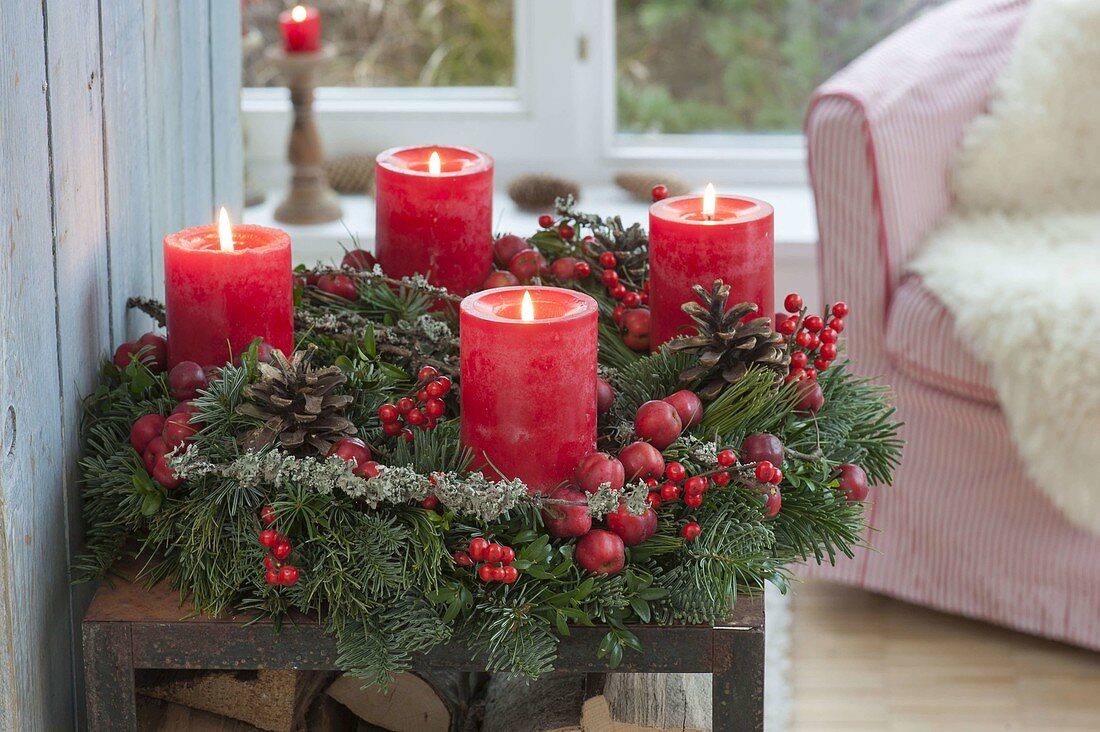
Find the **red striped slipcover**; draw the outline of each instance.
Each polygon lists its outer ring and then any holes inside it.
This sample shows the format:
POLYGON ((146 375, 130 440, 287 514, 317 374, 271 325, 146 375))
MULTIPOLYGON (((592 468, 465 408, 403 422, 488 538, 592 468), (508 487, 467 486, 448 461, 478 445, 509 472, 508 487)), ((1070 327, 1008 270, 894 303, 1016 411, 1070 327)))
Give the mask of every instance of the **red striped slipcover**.
POLYGON ((954 152, 968 123, 985 108, 998 74, 1009 58, 1028 0, 957 0, 925 15, 879 44, 822 86, 813 97, 806 124, 810 168, 819 220, 822 291, 827 301, 846 299, 853 309, 845 330, 849 354, 859 371, 879 376, 892 385, 907 447, 894 487, 873 490, 870 543, 875 547, 833 567, 807 567, 805 573, 856 585, 915 602, 1100 650, 1100 536, 1072 527, 1026 476, 982 365, 967 352, 951 352, 961 347, 942 305, 913 278, 904 278, 905 264, 950 206, 947 177, 954 152))

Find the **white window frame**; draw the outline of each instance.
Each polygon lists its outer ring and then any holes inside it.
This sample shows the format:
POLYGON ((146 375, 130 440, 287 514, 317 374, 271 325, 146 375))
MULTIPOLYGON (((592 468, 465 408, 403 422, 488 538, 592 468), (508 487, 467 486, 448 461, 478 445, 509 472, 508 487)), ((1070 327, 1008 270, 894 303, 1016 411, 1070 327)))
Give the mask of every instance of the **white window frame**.
MULTIPOLYGON (((585 181, 602 181, 623 168, 659 168, 728 185, 807 186, 803 135, 627 135, 616 130, 615 0, 514 0, 515 86, 510 88, 392 88, 385 89, 319 88, 314 107, 326 150, 331 154, 374 151, 403 144, 461 144, 484 150, 494 157, 500 182, 520 173, 536 171, 564 174, 585 181)), ((260 184, 268 188, 286 179, 285 150, 292 117, 287 90, 245 88, 241 99, 251 172, 260 184)))

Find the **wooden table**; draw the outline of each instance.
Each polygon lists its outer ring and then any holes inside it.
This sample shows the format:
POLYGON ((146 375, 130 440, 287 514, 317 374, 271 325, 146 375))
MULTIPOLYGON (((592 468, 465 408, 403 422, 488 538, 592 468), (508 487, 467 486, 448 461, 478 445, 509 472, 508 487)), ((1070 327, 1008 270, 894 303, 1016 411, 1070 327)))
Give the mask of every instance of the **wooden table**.
MULTIPOLYGON (((163 585, 150 588, 116 580, 113 587, 101 584, 82 623, 88 723, 90 730, 136 730, 135 669, 279 669, 336 670, 336 642, 313 620, 284 624, 277 633, 267 620, 245 625, 245 619, 199 616, 183 619, 191 607, 180 604, 178 593, 163 585)), ((742 598, 727 621, 710 626, 630 626, 646 648, 644 654, 626 652, 618 672, 712 673, 714 732, 749 732, 763 729, 764 617, 762 597, 742 598)), ((606 627, 575 627, 559 646, 558 671, 603 674, 607 665, 595 656, 606 627)), ((481 661, 463 647, 449 643, 413 659, 415 669, 482 670, 481 661)))

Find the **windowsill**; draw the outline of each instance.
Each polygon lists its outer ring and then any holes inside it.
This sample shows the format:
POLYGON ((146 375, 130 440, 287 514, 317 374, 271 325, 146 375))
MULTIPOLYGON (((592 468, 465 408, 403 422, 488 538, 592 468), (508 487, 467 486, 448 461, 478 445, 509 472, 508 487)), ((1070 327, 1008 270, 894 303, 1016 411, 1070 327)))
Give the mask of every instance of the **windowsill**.
MULTIPOLYGON (((245 209, 244 222, 278 227, 287 231, 292 239, 295 263, 313 264, 319 261, 338 261, 344 248, 351 248, 354 238, 362 248, 372 249, 374 240, 374 200, 365 196, 342 196, 343 216, 341 220, 318 225, 294 226, 276 222, 274 211, 283 194, 281 190, 269 191, 264 203, 245 209)), ((740 187, 738 193, 766 200, 775 207, 776 245, 778 264, 812 261, 817 236, 816 219, 811 190, 805 186, 740 187)), ((648 204, 635 201, 615 186, 587 186, 580 202, 580 209, 606 216, 619 214, 626 225, 636 222, 648 225, 648 204)), ((538 214, 519 210, 503 191, 497 191, 494 203, 494 231, 500 233, 511 232, 526 236, 536 231, 538 214)))

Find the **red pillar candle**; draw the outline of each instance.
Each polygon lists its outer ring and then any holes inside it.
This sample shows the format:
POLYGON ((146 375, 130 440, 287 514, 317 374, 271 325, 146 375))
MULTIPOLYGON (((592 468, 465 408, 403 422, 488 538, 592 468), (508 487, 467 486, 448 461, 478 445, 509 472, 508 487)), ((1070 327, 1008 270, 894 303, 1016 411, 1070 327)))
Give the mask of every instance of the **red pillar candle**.
POLYGON ((399 277, 423 274, 434 284, 463 295, 472 292, 488 274, 492 261, 492 221, 493 161, 489 156, 475 150, 453 147, 393 148, 378 155, 376 165, 376 252, 379 263, 388 276, 399 277))
POLYGON ((460 352, 462 440, 474 455, 474 464, 490 477, 520 478, 532 492, 547 492, 571 478, 578 461, 594 450, 596 434, 597 303, 590 297, 577 291, 546 287, 508 287, 484 291, 464 298, 460 308, 460 352))
POLYGON ((281 12, 278 17, 279 24, 283 42, 283 48, 286 53, 309 53, 319 51, 321 46, 321 19, 319 11, 315 8, 296 4, 292 9, 281 12))
POLYGON ((213 225, 190 228, 164 238, 165 293, 170 365, 189 360, 204 366, 224 364, 258 337, 288 354, 293 350, 293 307, 291 242, 288 233, 277 229, 253 225, 240 225, 230 228, 223 209, 222 231, 213 225))
POLYGON ((691 289, 693 285, 700 284, 709 289, 714 280, 721 279, 731 287, 729 305, 753 301, 759 308, 758 315, 772 316, 774 293, 774 219, 772 206, 766 202, 744 197, 714 196, 713 187, 708 186, 707 194, 679 196, 656 202, 650 207, 650 271, 651 347, 655 350, 663 343, 686 331, 693 321, 681 310, 682 304, 695 297, 691 289))

